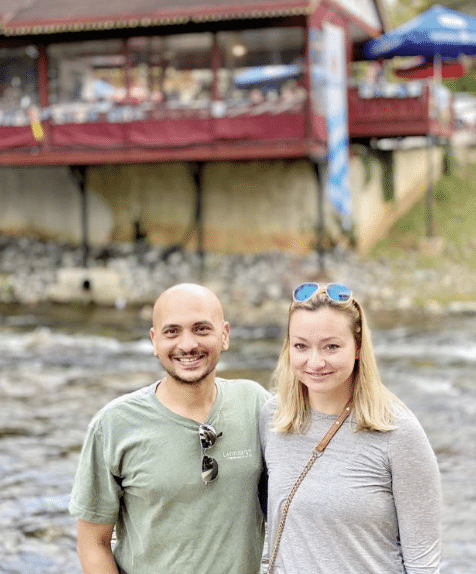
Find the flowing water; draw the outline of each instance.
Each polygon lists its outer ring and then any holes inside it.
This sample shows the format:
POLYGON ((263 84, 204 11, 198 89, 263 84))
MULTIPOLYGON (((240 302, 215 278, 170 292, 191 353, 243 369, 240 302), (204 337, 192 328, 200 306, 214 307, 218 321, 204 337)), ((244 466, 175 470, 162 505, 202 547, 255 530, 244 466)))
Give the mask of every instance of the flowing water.
MULTIPOLYGON (((0 574, 81 574, 75 550, 75 524, 67 509, 72 480, 86 427, 93 414, 110 399, 154 382, 161 374, 148 339, 149 321, 134 312, 66 307, 32 311, 16 307, 0 307, 0 574)), ((373 338, 382 376, 387 385, 407 403, 421 421, 437 454, 442 476, 444 495, 442 574, 476 574, 476 322, 473 316, 409 322, 389 317, 373 324, 373 338)), ((222 358, 218 369, 221 376, 252 378, 267 386, 280 349, 280 337, 270 339, 273 329, 232 329, 233 346, 222 358)))

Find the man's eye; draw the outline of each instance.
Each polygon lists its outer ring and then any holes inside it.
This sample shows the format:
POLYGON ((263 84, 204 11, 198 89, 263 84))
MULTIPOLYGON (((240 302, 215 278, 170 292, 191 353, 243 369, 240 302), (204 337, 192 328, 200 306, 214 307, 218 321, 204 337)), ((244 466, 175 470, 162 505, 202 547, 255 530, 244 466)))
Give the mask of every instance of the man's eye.
POLYGON ((211 327, 204 325, 202 326, 197 327, 196 332, 200 334, 205 334, 209 332, 211 327))

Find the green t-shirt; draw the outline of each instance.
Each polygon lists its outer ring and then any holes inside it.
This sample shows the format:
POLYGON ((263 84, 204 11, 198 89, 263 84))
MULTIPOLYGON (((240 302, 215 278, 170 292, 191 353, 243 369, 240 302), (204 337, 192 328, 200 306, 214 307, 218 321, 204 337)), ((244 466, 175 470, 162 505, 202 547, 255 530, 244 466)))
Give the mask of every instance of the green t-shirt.
POLYGON ((263 518, 258 497, 258 484, 263 468, 258 429, 258 419, 261 408, 271 395, 254 381, 216 379, 217 397, 206 422, 223 434, 206 454, 218 460, 218 479, 206 485, 201 480, 201 458, 198 423, 174 413, 162 405, 155 395, 157 383, 116 399, 104 407, 91 421, 81 455, 73 487, 70 510, 73 515, 87 521, 116 525, 115 559, 121 574, 253 574, 259 572, 264 532, 263 518))

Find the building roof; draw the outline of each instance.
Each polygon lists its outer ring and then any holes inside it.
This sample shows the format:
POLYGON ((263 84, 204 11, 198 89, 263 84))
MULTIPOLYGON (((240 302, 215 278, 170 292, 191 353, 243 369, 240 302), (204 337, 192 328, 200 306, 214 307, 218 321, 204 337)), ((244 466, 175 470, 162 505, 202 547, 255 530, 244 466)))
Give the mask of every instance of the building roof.
MULTIPOLYGON (((241 19, 253 19, 308 15, 318 6, 321 0, 78 0, 1 0, 0 9, 0 32, 5 36, 26 36, 89 31, 137 28, 241 19)), ((377 10, 384 31, 389 28, 388 16, 383 0, 368 0, 377 10)))
POLYGON ((162 25, 184 24, 196 22, 302 15, 307 14, 317 4, 316 0, 233 0, 229 1, 219 0, 85 0, 78 1, 64 0, 3 0, 1 7, 0 26, 5 36, 35 35, 92 30, 101 30, 146 27, 162 25))

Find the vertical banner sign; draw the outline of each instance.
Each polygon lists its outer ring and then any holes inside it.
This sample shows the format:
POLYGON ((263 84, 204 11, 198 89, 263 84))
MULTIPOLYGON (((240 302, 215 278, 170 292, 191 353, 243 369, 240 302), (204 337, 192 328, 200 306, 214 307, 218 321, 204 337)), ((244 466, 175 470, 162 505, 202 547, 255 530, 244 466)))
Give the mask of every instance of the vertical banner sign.
POLYGON ((351 226, 351 197, 349 183, 349 149, 348 126, 347 97, 347 83, 345 37, 343 29, 330 24, 324 24, 326 76, 327 80, 327 93, 326 102, 328 142, 328 156, 327 195, 330 202, 342 214, 342 225, 345 230, 349 230, 351 226))
POLYGON ((323 31, 315 27, 309 27, 309 50, 310 72, 310 85, 311 91, 310 96, 312 116, 317 115, 325 118, 326 112, 325 106, 326 98, 325 94, 326 84, 326 71, 324 57, 324 38, 323 31))

